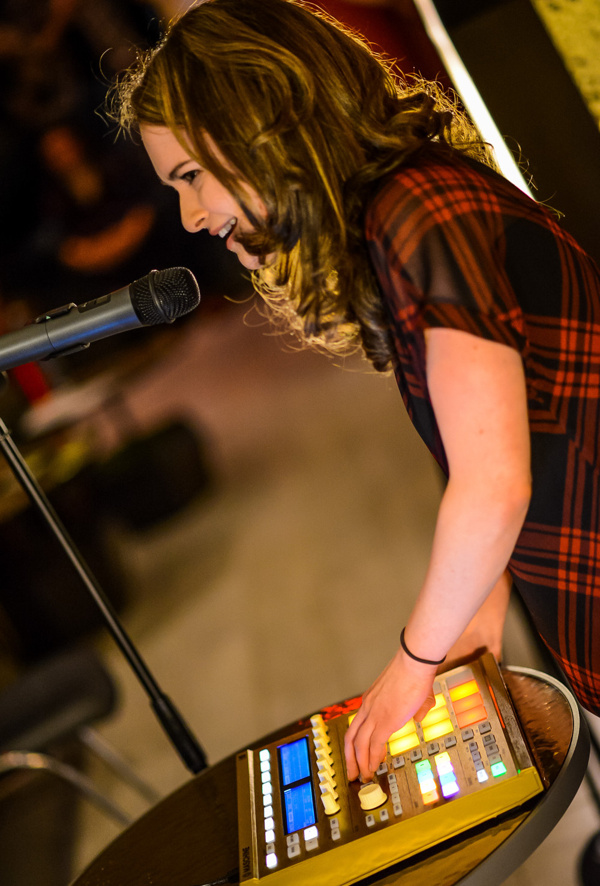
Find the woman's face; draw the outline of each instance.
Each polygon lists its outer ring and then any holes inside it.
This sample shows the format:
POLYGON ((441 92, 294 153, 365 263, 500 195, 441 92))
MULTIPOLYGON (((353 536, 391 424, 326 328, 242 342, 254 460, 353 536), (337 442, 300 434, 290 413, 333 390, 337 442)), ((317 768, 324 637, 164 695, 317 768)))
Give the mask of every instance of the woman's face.
MULTIPOLYGON (((261 266, 259 257, 249 254, 236 238, 236 234, 250 233, 253 228, 240 206, 229 192, 212 173, 205 169, 187 153, 169 128, 156 126, 141 126, 141 135, 144 146, 161 182, 174 188, 179 196, 181 220, 185 229, 192 233, 205 229, 213 236, 218 236, 226 241, 227 249, 233 252, 244 267, 253 270, 261 266)), ((257 194, 248 185, 246 201, 251 212, 259 217, 265 217, 267 210, 257 194)), ((208 144, 218 158, 219 153, 215 146, 208 144)))

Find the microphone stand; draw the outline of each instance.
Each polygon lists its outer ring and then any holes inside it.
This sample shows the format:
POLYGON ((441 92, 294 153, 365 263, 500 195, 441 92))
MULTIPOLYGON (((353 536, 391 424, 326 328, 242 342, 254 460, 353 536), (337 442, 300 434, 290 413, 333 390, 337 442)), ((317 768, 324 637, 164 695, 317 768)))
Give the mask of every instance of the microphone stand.
MULTIPOLYGON (((39 512, 65 552, 102 614, 110 633, 147 694, 154 712, 164 730, 186 767, 195 775, 207 767, 206 756, 198 741, 170 700, 162 691, 118 619, 116 612, 71 538, 44 492, 30 470, 2 418, 0 418, 0 447, 13 474, 34 506, 39 512)), ((0 373, 0 384, 6 384, 6 373, 0 373)))

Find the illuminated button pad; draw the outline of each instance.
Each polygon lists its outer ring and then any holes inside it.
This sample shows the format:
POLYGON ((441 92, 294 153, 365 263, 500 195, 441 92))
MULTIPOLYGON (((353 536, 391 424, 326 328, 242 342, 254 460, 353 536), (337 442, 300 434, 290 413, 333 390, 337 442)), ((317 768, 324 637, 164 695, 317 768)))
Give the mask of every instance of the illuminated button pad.
POLYGON ((421 760, 415 764, 415 769, 423 803, 426 805, 436 802, 439 798, 435 781, 433 775, 431 764, 429 760, 421 760))
POLYGON ((470 666, 440 675, 434 686, 435 705, 419 723, 412 720, 389 738, 387 755, 374 776, 370 786, 347 782, 343 754, 343 736, 354 715, 347 712, 316 714, 297 733, 253 753, 254 817, 259 878, 272 871, 282 873, 286 868, 318 858, 322 854, 390 826, 399 825, 438 807, 448 807, 449 822, 461 817, 464 798, 515 776, 515 760, 489 682, 475 680, 470 666))
POLYGON ((429 711, 421 722, 421 726, 423 733, 424 742, 433 742, 453 732, 454 728, 453 724, 451 720, 446 700, 442 694, 438 692, 435 696, 435 706, 429 711))
POLYGON ((463 729, 487 719, 487 711, 484 705, 482 696, 477 683, 474 679, 469 679, 450 688, 449 693, 457 723, 459 729, 463 729))
POLYGON ((481 809, 504 809, 517 790, 527 800, 531 793, 532 762, 518 742, 518 721, 510 717, 510 699, 500 694, 502 685, 499 672, 477 662, 439 675, 434 686, 435 704, 421 722, 411 721, 390 737, 386 756, 373 778, 373 789, 358 795, 366 785, 348 782, 344 762, 344 736, 359 699, 345 701, 292 727, 283 739, 281 730, 266 747, 237 754, 240 862, 243 880, 277 882, 289 875, 291 883, 320 882, 321 871, 333 870, 338 863, 368 876, 369 870, 360 866, 369 853, 369 844, 385 848, 388 827, 390 844, 420 851, 431 844, 431 835, 447 821, 449 836, 461 833, 480 821, 481 809), (351 845, 365 837, 366 847, 351 854, 351 845), (319 860, 333 851, 329 862, 319 860), (252 802, 244 807, 246 795, 252 802), (479 799, 481 790, 487 797, 479 799))
MULTIPOLYGON (((416 777, 420 802, 426 807, 464 795, 464 779, 469 778, 470 790, 473 790, 472 771, 478 784, 482 785, 490 779, 498 779, 508 771, 494 736, 482 690, 474 677, 471 669, 467 667, 455 675, 443 692, 439 682, 434 685, 435 704, 419 724, 412 720, 391 736, 388 742, 389 756, 378 772, 380 774, 389 768, 391 773, 407 772, 409 785, 414 783, 411 771, 416 777), (474 769, 464 770, 462 761, 470 761, 474 769), (463 746, 468 756, 463 758, 463 746)), ((402 815, 402 804, 396 775, 388 783, 391 805, 396 816, 402 815)))
POLYGON ((459 793, 459 787, 456 773, 449 754, 446 752, 438 754, 435 758, 435 763, 443 797, 447 799, 459 793))

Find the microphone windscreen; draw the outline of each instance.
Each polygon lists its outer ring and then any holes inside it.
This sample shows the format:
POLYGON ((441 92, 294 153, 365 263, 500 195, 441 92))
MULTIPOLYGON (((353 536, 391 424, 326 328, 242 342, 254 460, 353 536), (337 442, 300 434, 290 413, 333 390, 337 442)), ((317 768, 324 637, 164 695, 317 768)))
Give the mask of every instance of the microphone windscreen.
POLYGON ((182 267, 174 267, 163 270, 155 270, 131 284, 129 288, 132 305, 142 325, 154 325, 165 322, 170 323, 197 307, 200 301, 200 293, 196 279, 189 269, 182 267))

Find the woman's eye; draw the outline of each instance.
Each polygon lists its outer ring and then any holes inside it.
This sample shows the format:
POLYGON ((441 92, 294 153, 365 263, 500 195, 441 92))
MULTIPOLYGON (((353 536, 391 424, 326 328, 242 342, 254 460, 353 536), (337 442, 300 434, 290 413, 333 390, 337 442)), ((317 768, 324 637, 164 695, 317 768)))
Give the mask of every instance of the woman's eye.
POLYGON ((201 170, 191 170, 186 172, 181 175, 181 180, 191 185, 199 174, 200 174, 201 170))

